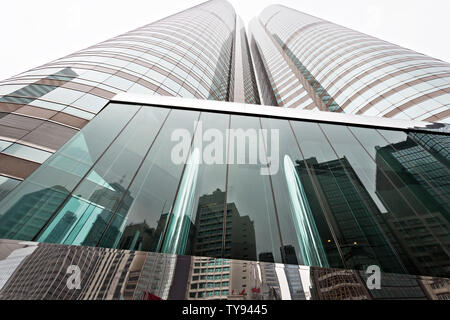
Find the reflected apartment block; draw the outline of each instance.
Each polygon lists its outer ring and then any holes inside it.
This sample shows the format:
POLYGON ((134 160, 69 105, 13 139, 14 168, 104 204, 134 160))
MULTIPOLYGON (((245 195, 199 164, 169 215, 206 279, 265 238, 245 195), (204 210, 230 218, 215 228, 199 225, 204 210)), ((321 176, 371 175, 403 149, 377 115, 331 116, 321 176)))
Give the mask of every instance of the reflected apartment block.
POLYGON ((294 300, 305 300, 306 298, 301 279, 299 267, 298 265, 292 265, 286 264, 284 267, 285 272, 290 294, 291 299, 294 300))
POLYGON ((322 300, 366 300, 371 299, 370 295, 361 278, 360 277, 358 272, 350 270, 324 269, 312 267, 310 269, 313 287, 313 299, 322 300))
POLYGON ((226 203, 226 216, 224 214, 225 193, 219 189, 210 194, 201 196, 199 200, 198 210, 195 223, 196 231, 194 249, 194 255, 212 256, 250 260, 256 260, 255 233, 252 220, 247 216, 241 216, 235 203, 226 203))
POLYGON ((430 277, 421 277, 421 283, 426 293, 430 299, 437 300, 450 300, 450 279, 434 279, 430 277))
POLYGON ((186 293, 186 299, 203 300, 211 300, 226 299, 230 294, 234 294, 234 292, 230 290, 231 286, 231 279, 232 269, 230 259, 212 258, 192 257, 188 286, 186 293))
MULTIPOLYGON (((131 299, 146 300, 150 295, 156 299, 168 299, 176 262, 176 256, 157 255, 145 252, 120 250, 86 247, 79 247, 45 244, 40 244, 29 242, 14 243, 14 247, 9 255, 0 261, 2 278, 1 299, 20 299, 53 300, 57 299, 86 300, 133 300, 131 299), (69 287, 72 280, 68 277, 74 274, 69 267, 79 267, 80 288, 69 287)), ((2 243, 2 248, 7 246, 2 243)))
POLYGON ((160 255, 152 253, 147 253, 143 262, 143 265, 136 266, 134 273, 129 275, 126 290, 134 289, 133 291, 133 295, 129 295, 129 299, 140 300, 147 300, 160 298, 165 300, 169 298, 170 289, 174 278, 175 269, 177 265, 177 257, 173 255, 160 255), (130 281, 136 281, 131 285, 130 281))
POLYGON ((96 249, 85 247, 68 247, 42 244, 36 247, 21 263, 3 287, 0 294, 1 299, 75 299, 119 299, 122 293, 118 290, 126 279, 126 272, 135 255, 106 249, 96 249), (71 290, 67 285, 67 275, 66 271, 70 265, 76 265, 83 271, 80 275, 82 290, 71 290))
MULTIPOLYGON (((270 300, 281 299, 280 290, 280 285, 275 270, 275 264, 228 259, 216 258, 193 257, 186 295, 186 299, 201 300, 270 300)), ((292 288, 296 285, 301 287, 301 283, 292 283, 292 288)), ((296 280, 292 274, 290 283, 296 280)), ((288 291, 291 287, 291 283, 289 288, 284 288, 288 291)))

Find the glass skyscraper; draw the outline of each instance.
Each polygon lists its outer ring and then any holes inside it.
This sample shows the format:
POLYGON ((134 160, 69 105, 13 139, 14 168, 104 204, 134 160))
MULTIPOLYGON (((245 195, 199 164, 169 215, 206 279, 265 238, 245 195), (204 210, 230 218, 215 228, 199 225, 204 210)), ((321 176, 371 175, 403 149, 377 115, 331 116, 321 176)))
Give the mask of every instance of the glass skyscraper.
POLYGON ((270 84, 265 99, 279 106, 312 110, 330 111, 398 119, 409 119, 448 123, 450 119, 450 64, 373 37, 280 5, 274 5, 267 8, 250 22, 250 31, 255 43, 254 47, 258 52, 270 84))
MULTIPOLYGON (((377 296, 364 286, 365 268, 376 264, 383 272, 407 275, 415 291, 409 296, 416 298, 437 297, 430 287, 434 277, 450 277, 450 160, 449 156, 450 64, 282 6, 270 6, 250 22, 248 29, 227 1, 212 0, 0 82, 0 236, 5 244, 18 242, 18 259, 0 253, 0 266, 7 270, 0 282, 0 298, 27 297, 26 291, 16 291, 33 276, 65 256, 84 263, 90 274, 81 293, 74 295, 65 288, 47 295, 47 277, 62 283, 65 279, 56 268, 39 280, 44 287, 30 293, 30 297, 93 299, 140 299, 167 298, 223 299, 336 298, 369 299, 389 296, 389 292, 377 296), (103 269, 108 274, 104 284, 96 281, 103 269), (429 276, 430 280, 424 284, 411 275, 429 276), (331 291, 340 282, 343 290, 331 291)), ((397 290, 396 275, 391 277, 392 290, 397 290)))

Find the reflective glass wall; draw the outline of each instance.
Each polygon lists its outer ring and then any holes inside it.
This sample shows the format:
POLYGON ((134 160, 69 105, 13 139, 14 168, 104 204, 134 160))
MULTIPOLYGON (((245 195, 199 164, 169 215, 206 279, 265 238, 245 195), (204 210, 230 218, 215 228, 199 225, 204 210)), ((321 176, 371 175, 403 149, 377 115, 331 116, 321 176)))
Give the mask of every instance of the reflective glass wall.
POLYGON ((111 103, 95 118, 0 203, 0 238, 180 254, 349 269, 364 269, 370 265, 379 265, 383 272, 389 272, 441 276, 449 276, 450 213, 449 208, 449 135, 419 131, 407 131, 242 115, 164 107, 111 103))
POLYGON ((450 300, 450 279, 425 276, 385 273, 380 273, 380 287, 374 287, 365 271, 348 270, 263 262, 257 262, 231 259, 180 255, 113 249, 51 244, 0 239, 0 300, 175 300, 328 300, 450 300), (80 269, 79 286, 76 291, 70 286, 72 274, 65 271, 70 270, 75 266, 80 269))

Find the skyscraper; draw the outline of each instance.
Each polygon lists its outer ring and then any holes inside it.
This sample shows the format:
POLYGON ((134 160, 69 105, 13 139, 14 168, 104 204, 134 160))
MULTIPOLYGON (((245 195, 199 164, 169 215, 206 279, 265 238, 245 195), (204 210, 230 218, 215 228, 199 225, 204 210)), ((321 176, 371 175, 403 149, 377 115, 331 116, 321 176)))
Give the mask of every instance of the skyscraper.
MULTIPOLYGON (((385 272, 449 276, 448 232, 450 193, 449 147, 450 64, 431 58, 283 6, 270 6, 249 23, 249 32, 228 1, 212 0, 0 82, 0 238, 125 250, 124 264, 133 264, 136 275, 142 266, 152 279, 153 260, 135 256, 127 250, 142 250, 175 255, 166 265, 170 277, 188 278, 187 273, 173 271, 173 262, 182 255, 197 255, 193 265, 231 259, 362 270, 375 263, 385 272)), ((253 269, 255 279, 281 277, 286 280, 292 298, 306 297, 297 266, 287 268, 284 276, 278 275, 271 268, 253 269)), ((370 297, 360 285, 354 287, 357 271, 333 271, 353 288, 346 294, 336 293, 333 297, 370 297)), ((235 295, 227 280, 217 292, 205 297, 195 282, 187 298, 209 298, 235 295)), ((129 283, 133 290, 119 293, 127 298, 154 295, 134 275, 129 283)), ((275 299, 284 294, 276 284, 260 289, 275 299)), ((249 292, 243 277, 239 291, 257 297, 260 291, 249 292)), ((326 270, 316 273, 318 284, 329 277, 326 270)), ((165 284, 157 296, 170 297, 169 287, 165 284)), ((111 291, 111 297, 121 296, 111 291)))
POLYGON ((127 92, 240 102, 260 103, 243 23, 228 2, 213 0, 144 26, 17 75, 0 83, 0 189, 2 194, 12 189, 24 179, 74 135, 100 111, 116 93, 127 92))
POLYGON ((250 22, 251 37, 255 43, 252 47, 261 58, 265 70, 257 72, 267 74, 270 85, 266 85, 265 100, 270 102, 275 100, 279 106, 312 110, 331 111, 370 116, 379 116, 397 119, 412 119, 436 122, 450 122, 450 64, 333 23, 280 5, 274 5, 267 8, 250 22))

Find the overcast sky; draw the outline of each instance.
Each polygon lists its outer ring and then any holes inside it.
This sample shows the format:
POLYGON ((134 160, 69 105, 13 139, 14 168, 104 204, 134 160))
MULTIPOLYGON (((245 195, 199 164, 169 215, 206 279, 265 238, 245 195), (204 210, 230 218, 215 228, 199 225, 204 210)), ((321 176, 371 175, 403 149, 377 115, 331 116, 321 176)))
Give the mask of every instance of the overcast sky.
MULTIPOLYGON (((0 20, 0 34, 2 41, 0 53, 0 79, 4 79, 50 61, 162 18, 202 2, 194 0, 59 0, 16 0, 2 2, 2 16, 0 20)), ((268 5, 279 3, 316 16, 417 51, 445 61, 450 62, 450 0, 252 0, 230 0, 237 12, 246 22, 256 15, 268 5)))

